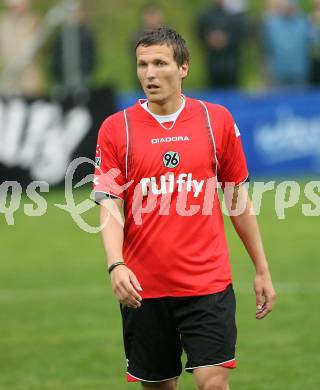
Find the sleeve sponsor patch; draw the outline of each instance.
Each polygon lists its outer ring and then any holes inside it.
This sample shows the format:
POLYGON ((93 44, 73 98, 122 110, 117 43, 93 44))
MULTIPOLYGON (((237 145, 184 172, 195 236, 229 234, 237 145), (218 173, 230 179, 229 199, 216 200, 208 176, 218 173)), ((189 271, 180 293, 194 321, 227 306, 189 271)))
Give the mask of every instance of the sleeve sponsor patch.
POLYGON ((95 163, 95 167, 100 167, 101 163, 101 149, 99 145, 97 145, 96 150, 95 163))

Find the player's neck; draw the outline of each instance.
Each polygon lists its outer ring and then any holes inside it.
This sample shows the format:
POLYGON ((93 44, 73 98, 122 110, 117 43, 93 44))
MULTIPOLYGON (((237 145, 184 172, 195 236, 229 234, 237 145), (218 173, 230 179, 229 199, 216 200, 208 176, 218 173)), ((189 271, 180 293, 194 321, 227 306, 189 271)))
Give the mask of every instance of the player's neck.
POLYGON ((184 101, 180 94, 175 99, 171 99, 165 102, 152 102, 148 101, 148 107, 151 112, 156 115, 168 115, 173 114, 179 110, 182 105, 183 105, 184 101))

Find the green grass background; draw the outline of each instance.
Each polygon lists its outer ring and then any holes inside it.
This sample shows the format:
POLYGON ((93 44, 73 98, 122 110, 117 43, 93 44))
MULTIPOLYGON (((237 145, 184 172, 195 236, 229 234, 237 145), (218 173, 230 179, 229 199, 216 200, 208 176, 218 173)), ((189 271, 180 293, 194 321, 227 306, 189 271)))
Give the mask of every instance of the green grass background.
MULTIPOLYGON (((99 235, 91 235, 80 230, 66 212, 54 207, 54 203, 64 203, 62 191, 52 190, 47 197, 48 211, 43 217, 25 217, 22 206, 15 215, 15 226, 8 226, 0 213, 0 390, 90 390, 140 388, 135 384, 127 385, 124 374, 125 362, 122 345, 121 326, 118 305, 113 297, 106 271, 105 260, 99 235)), ((320 228, 319 217, 303 217, 300 203, 288 211, 286 220, 278 220, 274 210, 274 191, 265 195, 259 220, 278 295, 277 304, 273 313, 266 319, 259 322, 255 320, 255 299, 252 291, 253 269, 246 254, 227 220, 226 225, 230 245, 236 294, 238 298, 238 369, 234 370, 231 380, 232 390, 318 390, 320 385, 319 328, 320 265, 318 245, 320 228)), ((139 10, 144 1, 116 0, 83 1, 96 34, 99 47, 99 65, 93 81, 97 84, 112 83, 123 90, 135 87, 134 68, 128 47, 131 35, 139 27, 139 10)), ((194 18, 207 1, 159 0, 163 7, 169 24, 181 32, 187 39, 191 52, 191 72, 185 88, 205 87, 201 48, 193 35, 194 18)), ((256 35, 248 42, 243 53, 242 86, 254 89, 262 84, 259 55, 259 42, 256 35)), ((264 1, 250 0, 250 19, 259 25, 264 1)), ((53 0, 33 0, 33 6, 40 14, 57 2, 53 0)), ((193 389, 193 375, 183 374, 179 387, 184 390, 193 389)), ((49 80, 50 45, 49 41, 41 53, 49 80)), ((86 220, 95 225, 98 220, 98 207, 86 213, 86 220)), ((87 196, 87 192, 82 190, 76 194, 79 201, 87 196)), ((307 11, 310 7, 310 1, 306 0, 302 4, 307 11)), ((23 197, 22 205, 31 202, 23 197)))
MULTIPOLYGON (((148 3, 148 0, 83 0, 82 2, 88 14, 88 18, 96 37, 98 49, 98 66, 92 80, 94 85, 111 84, 121 90, 136 89, 137 85, 134 60, 129 46, 133 35, 141 25, 141 5, 148 3)), ((195 33, 195 21, 197 16, 211 0, 155 0, 163 9, 167 24, 180 32, 187 41, 191 56, 191 66, 190 73, 183 86, 187 89, 205 88, 206 77, 204 65, 204 53, 195 33)), ((265 5, 268 0, 249 0, 249 21, 252 26, 246 43, 243 48, 241 87, 248 89, 255 89, 263 87, 264 83, 262 72, 262 63, 259 36, 259 27, 265 5)), ((41 52, 41 58, 47 78, 50 85, 50 69, 52 36, 41 52)), ((56 0, 32 0, 33 8, 40 16, 45 14, 49 8, 60 2, 56 0)), ((310 12, 312 0, 300 0, 303 11, 310 12)), ((0 12, 4 7, 3 2, 0 3, 0 12)))
MULTIPOLYGON (((2 214, 0 218, 0 390, 64 390, 139 389, 139 384, 127 384, 125 378, 125 361, 123 352, 119 308, 112 294, 99 235, 85 233, 77 227, 68 213, 55 207, 54 203, 64 203, 64 193, 60 190, 51 190, 47 197, 48 211, 43 217, 25 217, 22 206, 31 201, 24 197, 20 208, 15 215, 15 226, 8 226, 2 214)), ((319 236, 319 217, 303 217, 300 204, 307 200, 301 195, 301 202, 287 212, 285 220, 278 220, 274 208, 274 191, 265 195, 259 220, 278 295, 277 304, 272 314, 263 321, 255 321, 255 300, 252 288, 254 273, 249 259, 227 220, 226 225, 230 245, 235 286, 238 300, 238 368, 234 370, 231 380, 232 389, 243 390, 318 390, 320 385, 319 320, 320 267, 318 246, 319 236)), ((194 389, 192 375, 183 373, 179 387, 185 390, 194 389)), ((83 215, 88 223, 98 224, 98 206, 83 215)), ((77 203, 88 195, 88 191, 83 189, 76 192, 77 203)))

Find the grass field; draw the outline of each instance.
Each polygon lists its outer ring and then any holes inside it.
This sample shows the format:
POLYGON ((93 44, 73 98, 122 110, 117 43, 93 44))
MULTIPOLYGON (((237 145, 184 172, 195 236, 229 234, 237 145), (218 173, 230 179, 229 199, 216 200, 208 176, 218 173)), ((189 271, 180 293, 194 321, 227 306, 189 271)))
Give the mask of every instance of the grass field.
MULTIPOLYGON (((126 383, 124 374, 125 362, 122 346, 120 319, 118 305, 112 295, 105 267, 105 261, 99 235, 85 233, 78 228, 67 213, 54 207, 54 203, 64 203, 63 191, 52 191, 47 195, 48 211, 43 217, 25 217, 22 206, 15 216, 15 226, 8 226, 0 214, 1 249, 0 279, 0 390, 65 390, 138 389, 139 385, 126 383)), ((287 212, 287 219, 278 221, 274 209, 274 193, 269 192, 263 200, 260 223, 278 294, 277 306, 270 317, 260 322, 255 320, 255 301, 252 291, 253 269, 240 243, 227 221, 227 230, 231 249, 235 288, 238 299, 238 368, 233 372, 231 383, 233 390, 316 390, 320 388, 319 329, 320 325, 319 304, 320 285, 319 236, 320 228, 319 217, 303 217, 300 204, 287 212)), ((183 374, 179 387, 184 390, 193 389, 193 379, 191 374, 183 374)), ((93 224, 97 222, 98 206, 86 213, 86 220, 93 224)), ((87 194, 83 191, 79 191, 76 198, 81 199, 87 194)), ((22 204, 31 202, 24 197, 22 204)))

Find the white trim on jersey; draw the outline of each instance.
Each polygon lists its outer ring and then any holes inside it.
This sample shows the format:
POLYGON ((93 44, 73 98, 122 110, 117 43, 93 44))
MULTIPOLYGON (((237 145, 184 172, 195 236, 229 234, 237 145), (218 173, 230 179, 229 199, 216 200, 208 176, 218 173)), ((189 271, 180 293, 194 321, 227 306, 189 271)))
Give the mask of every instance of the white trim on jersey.
POLYGON ((218 175, 217 177, 218 171, 218 163, 216 149, 216 145, 215 141, 211 124, 209 113, 207 108, 203 101, 199 100, 198 100, 205 109, 209 126, 210 132, 211 135, 214 148, 214 156, 216 164, 215 170, 216 175, 216 179, 218 182, 218 175))
POLYGON ((128 162, 129 144, 129 131, 127 117, 126 110, 124 110, 124 116, 126 127, 126 141, 127 139, 126 146, 126 161, 125 174, 127 180, 128 178, 128 162))
POLYGON ((237 184, 237 186, 240 186, 246 183, 247 182, 248 182, 249 177, 249 173, 244 180, 237 184))
POLYGON ((167 115, 162 115, 154 114, 148 107, 148 102, 147 100, 142 102, 142 100, 139 100, 141 107, 145 109, 161 126, 163 128, 166 130, 171 130, 174 126, 180 114, 184 108, 186 103, 184 96, 181 96, 182 105, 181 106, 175 113, 167 115), (170 127, 166 127, 162 124, 167 122, 173 122, 171 126, 170 127))

